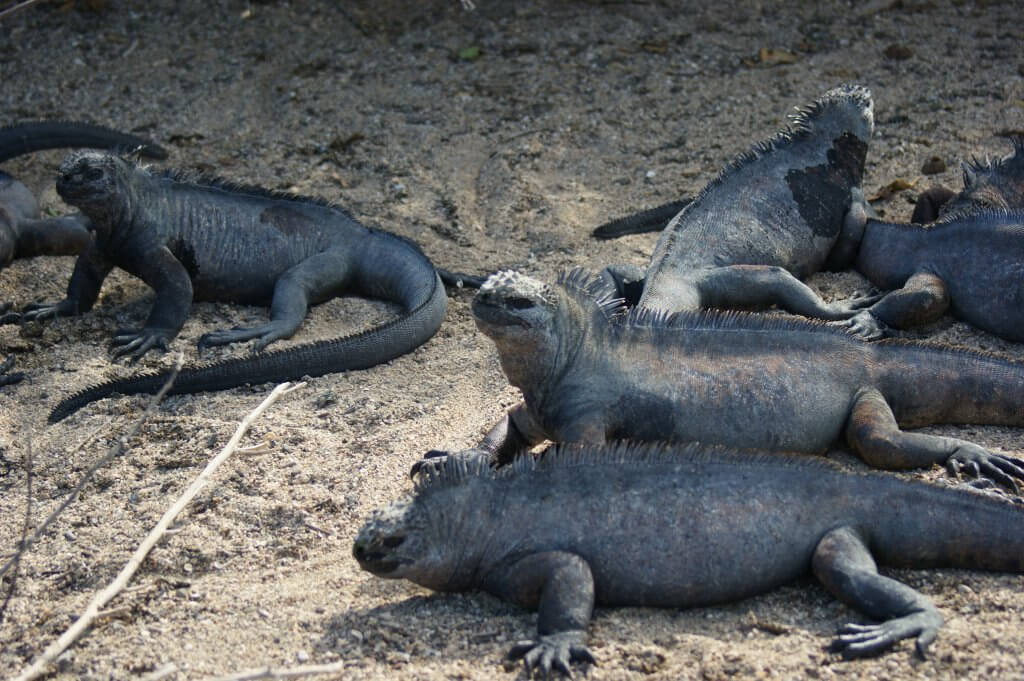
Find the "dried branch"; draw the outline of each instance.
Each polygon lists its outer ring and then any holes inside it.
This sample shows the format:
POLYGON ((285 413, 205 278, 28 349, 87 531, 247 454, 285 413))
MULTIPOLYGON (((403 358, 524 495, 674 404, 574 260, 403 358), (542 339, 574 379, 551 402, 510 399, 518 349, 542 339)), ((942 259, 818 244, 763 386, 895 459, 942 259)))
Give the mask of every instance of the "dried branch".
POLYGON ((269 667, 246 670, 234 674, 207 679, 206 681, 259 681, 267 679, 273 680, 282 679, 291 679, 306 676, 337 673, 345 671, 345 661, 340 661, 333 663, 318 665, 308 665, 291 668, 282 668, 274 669, 269 667))
POLYGON ((27 668, 13 681, 30 681, 39 677, 54 660, 91 626, 101 608, 121 592, 138 569, 149 552, 163 537, 165 532, 181 511, 201 490, 215 471, 236 449, 240 440, 257 418, 282 395, 301 387, 303 383, 293 385, 284 383, 277 386, 258 407, 244 418, 232 437, 218 455, 214 457, 186 490, 170 508, 143 541, 116 578, 100 593, 90 603, 78 619, 27 668))

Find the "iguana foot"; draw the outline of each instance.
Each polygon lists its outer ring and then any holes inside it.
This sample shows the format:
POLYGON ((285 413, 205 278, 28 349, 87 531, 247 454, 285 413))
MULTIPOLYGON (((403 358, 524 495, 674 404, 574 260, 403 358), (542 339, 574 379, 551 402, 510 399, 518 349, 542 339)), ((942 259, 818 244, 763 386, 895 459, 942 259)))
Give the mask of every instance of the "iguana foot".
POLYGON ((1024 479, 1024 459, 989 452, 982 447, 968 443, 962 443, 946 461, 947 472, 954 476, 965 473, 975 478, 987 477, 999 484, 1012 490, 1014 494, 1020 494, 1017 479, 1024 479))
POLYGON ((253 352, 260 352, 273 342, 280 339, 289 337, 295 331, 283 324, 270 323, 255 327, 235 327, 229 330, 220 330, 202 335, 197 344, 200 352, 209 347, 247 341, 255 339, 252 345, 253 352))
POLYGON ((851 333, 864 340, 871 341, 883 338, 886 334, 887 328, 885 324, 872 314, 870 310, 860 310, 850 318, 840 323, 848 328, 851 333))
POLYGON ((14 364, 15 360, 14 356, 10 355, 3 363, 0 363, 0 386, 5 386, 15 384, 24 379, 25 374, 21 372, 9 373, 8 372, 14 364))
POLYGON ((11 311, 12 305, 11 303, 0 304, 0 325, 18 323, 21 319, 21 314, 11 311))
POLYGON ((35 303, 27 305, 21 312, 21 319, 24 321, 38 321, 65 316, 73 316, 74 312, 74 305, 68 298, 55 303, 35 303))
POLYGON ((829 652, 838 652, 846 659, 860 658, 878 655, 891 647, 901 639, 916 637, 915 650, 921 658, 925 657, 928 646, 934 641, 943 622, 942 616, 936 611, 923 611, 871 625, 847 624, 839 630, 839 636, 828 646, 829 652))
POLYGON ((140 330, 130 329, 119 329, 111 341, 111 355, 114 360, 129 354, 129 363, 133 363, 151 349, 158 348, 164 352, 168 350, 170 340, 176 335, 174 331, 167 329, 144 328, 140 330))
POLYGON ((570 630, 541 636, 538 640, 520 642, 513 646, 507 655, 510 660, 523 659, 527 677, 531 675, 533 670, 539 668, 543 673, 544 678, 549 678, 552 668, 572 678, 570 663, 575 662, 596 665, 596 660, 586 646, 586 633, 578 630, 570 630))
POLYGON ((451 452, 444 450, 429 450, 424 454, 422 459, 413 464, 410 471, 410 478, 415 479, 418 475, 423 474, 430 470, 434 472, 439 472, 447 460, 458 457, 470 462, 476 459, 482 459, 490 463, 491 459, 491 455, 487 452, 482 450, 470 450, 459 452, 451 452))

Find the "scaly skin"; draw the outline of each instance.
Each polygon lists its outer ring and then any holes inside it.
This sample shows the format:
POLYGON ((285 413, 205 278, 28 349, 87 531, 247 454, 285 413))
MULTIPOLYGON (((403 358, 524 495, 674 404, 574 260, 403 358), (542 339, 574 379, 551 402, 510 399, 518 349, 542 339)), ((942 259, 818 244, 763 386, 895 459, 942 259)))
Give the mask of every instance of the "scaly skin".
POLYGON ((609 267, 604 275, 632 305, 665 311, 698 310, 708 308, 759 308, 774 305, 797 314, 831 320, 846 319, 874 299, 828 304, 799 280, 824 267, 839 268, 851 263, 869 212, 861 187, 865 159, 874 124, 871 93, 863 87, 845 86, 830 91, 794 116, 792 126, 738 158, 676 215, 662 233, 645 273, 633 267, 609 267))
POLYGON ((994 453, 967 441, 901 430, 937 423, 969 423, 1024 426, 1024 365, 993 356, 929 344, 893 341, 870 344, 821 322, 746 313, 683 313, 670 317, 641 310, 626 314, 608 287, 576 270, 552 287, 513 271, 490 277, 472 302, 478 328, 494 341, 506 377, 523 392, 524 401, 496 426, 482 444, 502 464, 521 449, 544 441, 601 443, 611 439, 693 441, 738 447, 821 453, 843 439, 868 463, 884 469, 908 469, 940 463, 952 471, 963 469, 1016 489, 1016 479, 1024 478, 1024 460, 994 453))
MULTIPOLYGON (((13 260, 44 255, 78 255, 91 240, 87 219, 80 215, 41 219, 36 197, 17 179, 0 171, 0 269, 13 260)), ((39 121, 0 128, 0 162, 33 152, 66 147, 82 147, 135 150, 141 155, 161 159, 168 156, 163 149, 142 138, 92 124, 58 121, 39 121)), ((9 357, 0 368, 0 386, 16 383, 25 376, 20 373, 6 373, 13 364, 13 357, 9 357)), ((0 325, 20 321, 20 315, 10 311, 10 303, 0 304, 0 325)))
MULTIPOLYGON (((155 175, 117 156, 93 152, 72 153, 61 165, 58 192, 66 202, 81 209, 91 222, 96 236, 76 263, 65 300, 55 304, 31 306, 24 316, 30 319, 85 313, 94 305, 105 277, 116 266, 138 276, 155 289, 156 301, 143 329, 118 331, 113 340, 113 355, 137 358, 152 348, 166 348, 184 324, 194 299, 270 305, 270 322, 253 328, 216 331, 200 337, 201 347, 251 340, 257 352, 277 339, 290 337, 304 320, 308 307, 346 291, 391 301, 405 308, 401 319, 366 333, 297 348, 250 361, 229 362, 198 369, 178 378, 175 388, 178 392, 221 389, 254 381, 280 380, 371 366, 408 352, 429 339, 440 325, 446 310, 446 295, 434 267, 415 244, 387 232, 366 228, 341 210, 322 201, 184 175, 175 171, 155 175)), ((115 392, 152 392, 161 382, 159 375, 104 384, 61 404, 51 418, 59 418, 88 401, 115 392)))
POLYGON ((940 186, 930 188, 919 197, 911 221, 915 223, 930 223, 944 216, 988 209, 1024 209, 1024 137, 1014 137, 1010 139, 1014 149, 1013 153, 1001 159, 974 160, 963 163, 963 190, 958 194, 947 188, 940 186))
POLYGON ((363 568, 380 577, 406 579, 439 592, 479 589, 539 613, 536 639, 513 646, 509 656, 523 656, 528 667, 569 674, 572 662, 593 662, 585 632, 594 606, 695 607, 731 602, 770 590, 812 572, 829 592, 879 623, 846 625, 831 647, 848 659, 880 654, 903 638, 911 638, 922 657, 944 621, 931 600, 908 586, 878 573, 876 564, 914 568, 952 567, 1024 573, 1024 508, 977 491, 943 488, 875 473, 857 473, 808 457, 760 454, 694 445, 606 445, 564 446, 535 459, 522 455, 510 466, 496 470, 487 465, 487 453, 474 451, 452 454, 436 468, 425 468, 413 494, 370 516, 355 540, 353 554, 363 568))
POLYGON ((953 212, 928 225, 902 224, 869 220, 855 267, 876 286, 890 291, 869 308, 861 311, 847 322, 861 337, 876 338, 883 336, 889 326, 903 329, 936 321, 947 312, 981 329, 1013 341, 1024 341, 1024 207, 1010 211, 999 209, 976 209, 966 212, 953 212))

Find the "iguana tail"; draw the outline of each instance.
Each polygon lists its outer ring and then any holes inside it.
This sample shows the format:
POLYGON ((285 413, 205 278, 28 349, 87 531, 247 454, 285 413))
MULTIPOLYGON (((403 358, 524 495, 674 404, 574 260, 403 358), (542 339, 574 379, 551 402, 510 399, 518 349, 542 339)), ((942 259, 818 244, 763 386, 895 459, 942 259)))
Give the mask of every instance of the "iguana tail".
POLYGON ((871 344, 878 352, 891 353, 892 360, 884 363, 880 383, 883 394, 893 403, 895 416, 902 427, 914 427, 937 423, 979 424, 1024 426, 1024 364, 990 353, 951 348, 941 345, 890 340, 871 344))
MULTIPOLYGON (((358 289, 361 293, 401 304, 408 311, 397 319, 360 333, 181 370, 169 394, 184 394, 228 389, 242 385, 296 380, 306 376, 314 377, 343 371, 369 368, 408 353, 428 340, 439 328, 446 314, 447 296, 443 284, 429 261, 419 251, 403 247, 406 242, 386 233, 377 233, 386 239, 374 239, 375 245, 369 249, 358 289)), ((48 416, 51 424, 59 421, 91 402, 115 394, 155 394, 167 380, 169 371, 160 371, 125 379, 118 379, 88 388, 61 401, 48 416)))
POLYGON ((593 230, 592 236, 599 239, 612 239, 631 234, 654 232, 663 230, 669 222, 682 208, 691 203, 692 199, 684 199, 672 202, 631 215, 613 220, 598 227, 593 230))
POLYGON ((0 128, 0 162, 33 152, 51 149, 84 147, 125 151, 136 151, 147 158, 160 159, 167 159, 167 152, 159 146, 143 138, 101 126, 86 123, 62 121, 39 121, 18 124, 0 128))

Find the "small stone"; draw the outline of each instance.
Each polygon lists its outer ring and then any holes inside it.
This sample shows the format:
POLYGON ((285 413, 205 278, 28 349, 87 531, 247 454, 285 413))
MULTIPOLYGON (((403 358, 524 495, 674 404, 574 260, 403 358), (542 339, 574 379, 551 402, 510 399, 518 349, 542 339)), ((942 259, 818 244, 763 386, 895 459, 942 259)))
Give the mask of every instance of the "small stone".
POLYGON ((947 167, 945 161, 941 158, 937 156, 933 156, 926 160, 921 169, 922 174, 927 175, 932 175, 941 173, 946 171, 947 167))
POLYGON ((913 51, 908 47, 904 45, 892 44, 885 48, 883 53, 886 58, 894 60, 905 60, 911 58, 913 55, 913 51))
POLYGON ((309 661, 309 655, 304 651, 299 650, 296 654, 296 661, 301 664, 303 664, 309 661))

